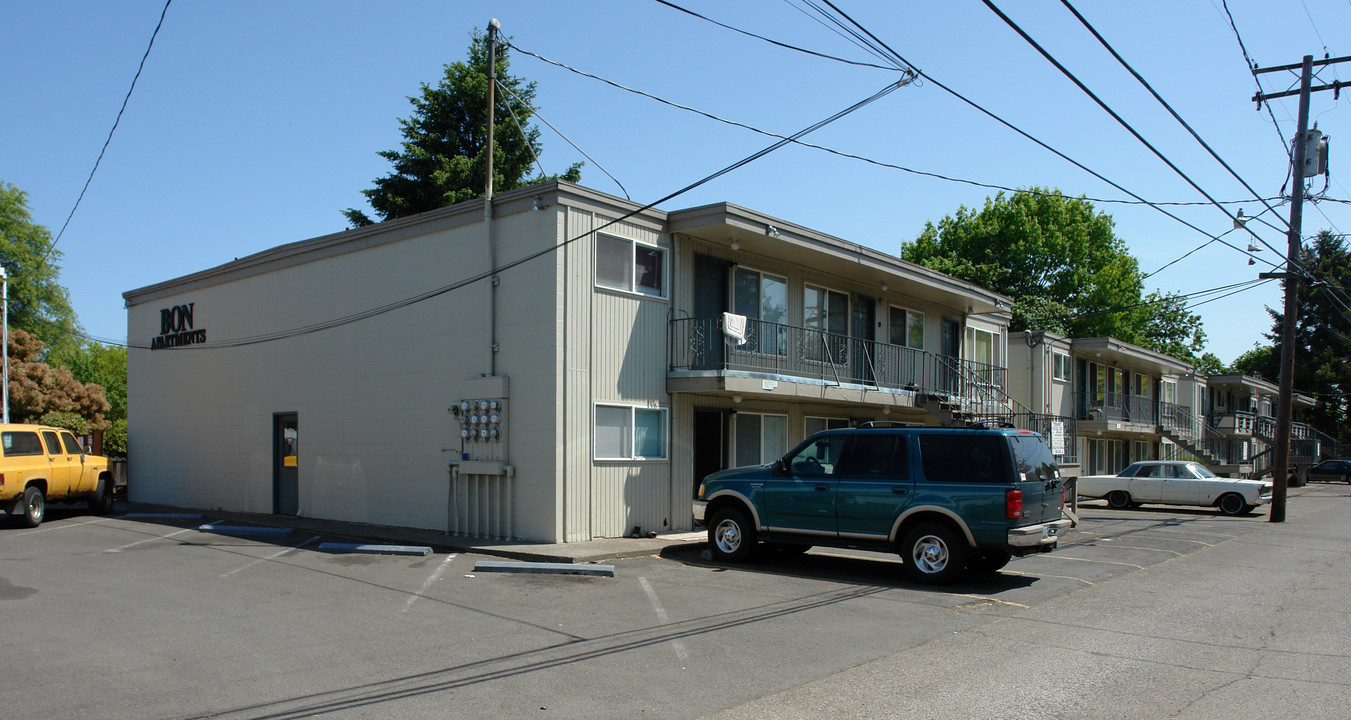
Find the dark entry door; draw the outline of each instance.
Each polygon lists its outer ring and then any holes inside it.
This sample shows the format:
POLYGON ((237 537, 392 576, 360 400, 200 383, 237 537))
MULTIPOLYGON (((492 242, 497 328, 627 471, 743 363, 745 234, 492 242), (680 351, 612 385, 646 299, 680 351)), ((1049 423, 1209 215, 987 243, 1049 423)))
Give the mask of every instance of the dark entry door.
POLYGON ((708 475, 726 467, 725 450, 727 446, 725 439, 725 416, 722 411, 712 410, 695 410, 693 424, 693 480, 692 495, 697 496, 699 486, 708 475))
POLYGON ((703 342, 696 348, 692 347, 693 369, 721 369, 723 364, 724 341, 720 324, 722 313, 728 310, 728 266, 725 262, 709 256, 696 254, 694 266, 694 282, 695 290, 693 300, 694 323, 698 326, 691 328, 688 338, 693 344, 697 338, 703 342))
POLYGON ((274 514, 295 515, 299 512, 298 472, 298 416, 294 413, 274 415, 274 514))
POLYGON ((851 343, 853 350, 850 354, 852 361, 852 370, 854 381, 865 384, 874 384, 875 380, 873 370, 873 352, 876 347, 873 343, 876 312, 876 299, 865 295, 856 295, 852 314, 851 343))

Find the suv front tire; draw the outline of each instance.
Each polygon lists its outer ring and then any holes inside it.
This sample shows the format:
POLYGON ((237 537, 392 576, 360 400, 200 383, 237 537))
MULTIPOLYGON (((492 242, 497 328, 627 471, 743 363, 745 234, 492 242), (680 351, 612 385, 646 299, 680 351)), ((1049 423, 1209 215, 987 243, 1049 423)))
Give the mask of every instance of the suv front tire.
POLYGON ((708 537, 713 557, 718 560, 728 562, 742 562, 748 558, 756 543, 756 533, 746 513, 737 508, 727 507, 715 512, 708 526, 708 537))

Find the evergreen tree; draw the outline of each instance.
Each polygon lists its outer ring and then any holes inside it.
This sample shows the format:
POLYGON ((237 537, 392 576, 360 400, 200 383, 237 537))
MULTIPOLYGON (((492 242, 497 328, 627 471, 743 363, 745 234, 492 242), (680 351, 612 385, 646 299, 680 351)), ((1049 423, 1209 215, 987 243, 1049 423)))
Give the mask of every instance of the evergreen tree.
MULTIPOLYGON (((374 187, 362 191, 380 221, 416 214, 481 196, 485 188, 487 131, 488 53, 486 33, 474 32, 468 51, 468 60, 446 65, 444 76, 435 87, 422 82, 420 95, 409 98, 414 108, 411 118, 401 118, 402 148, 378 153, 394 166, 391 173, 374 181, 374 187)), ((495 191, 505 191, 546 179, 542 176, 527 181, 533 161, 541 152, 538 128, 530 125, 537 84, 509 74, 510 63, 506 45, 499 43, 496 48, 495 75, 500 86, 495 93, 493 170, 495 191)), ((343 212, 354 228, 374 222, 361 210, 349 209, 343 212)), ((581 162, 562 175, 563 179, 579 182, 581 162)))

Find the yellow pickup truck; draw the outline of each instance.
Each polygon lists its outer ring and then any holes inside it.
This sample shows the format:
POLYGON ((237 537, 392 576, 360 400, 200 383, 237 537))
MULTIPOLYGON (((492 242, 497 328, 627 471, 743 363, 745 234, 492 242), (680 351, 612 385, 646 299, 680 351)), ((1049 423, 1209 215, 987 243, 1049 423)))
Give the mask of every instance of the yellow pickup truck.
POLYGON ((112 511, 114 483, 106 457, 87 453, 71 431, 47 426, 19 424, 0 424, 0 507, 26 527, 37 527, 43 521, 47 500, 70 502, 85 500, 92 511, 102 513, 112 511))

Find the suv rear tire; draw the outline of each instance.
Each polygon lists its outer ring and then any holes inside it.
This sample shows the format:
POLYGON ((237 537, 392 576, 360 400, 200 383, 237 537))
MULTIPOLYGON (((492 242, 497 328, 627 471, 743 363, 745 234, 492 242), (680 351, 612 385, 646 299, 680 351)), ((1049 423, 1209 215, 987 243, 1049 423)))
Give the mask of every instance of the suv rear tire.
POLYGON ((922 523, 907 533, 902 543, 901 554, 905 571, 911 580, 925 584, 947 584, 956 580, 964 572, 968 550, 963 540, 947 526, 937 523, 922 523))
POLYGON ((718 560, 728 562, 741 562, 747 559, 756 545, 756 531, 751 525, 746 513, 736 508, 722 508, 715 512, 708 527, 708 539, 713 557, 718 560))

